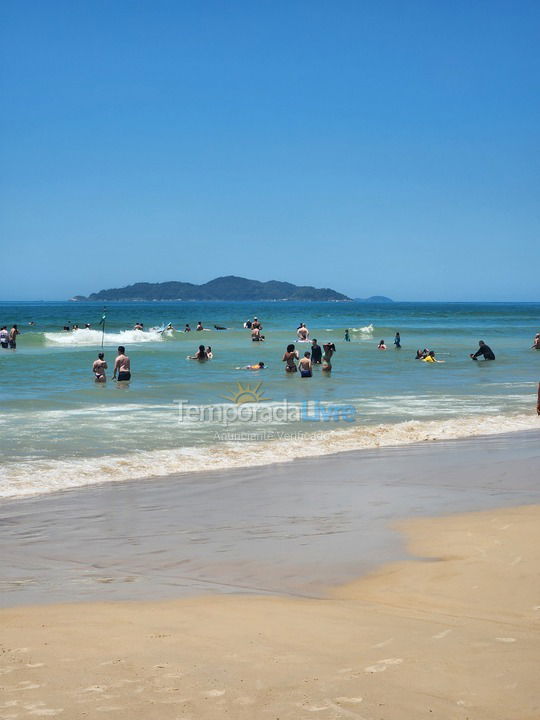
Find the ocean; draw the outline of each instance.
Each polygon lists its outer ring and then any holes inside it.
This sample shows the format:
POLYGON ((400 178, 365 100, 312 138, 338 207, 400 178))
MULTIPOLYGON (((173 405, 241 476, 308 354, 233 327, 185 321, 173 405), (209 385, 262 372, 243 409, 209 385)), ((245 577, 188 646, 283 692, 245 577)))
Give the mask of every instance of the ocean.
MULTIPOLYGON (((540 330, 540 303, 355 303, 226 302, 112 303, 105 308, 106 320, 104 335, 99 324, 104 309, 101 304, 68 302, 0 303, 0 325, 19 324, 17 351, 0 350, 2 386, 0 498, 19 498, 95 484, 223 468, 255 466, 342 451, 538 428, 539 420, 535 411, 536 388, 540 377, 540 352, 530 349, 534 334, 540 330), (331 340, 337 347, 329 375, 316 366, 312 379, 285 373, 281 355, 303 321, 321 346, 331 340), (132 381, 127 385, 111 381, 116 347, 124 344, 132 362, 132 381), (91 368, 102 343, 109 369, 106 385, 95 384, 91 368), (498 356, 495 362, 472 362, 469 357, 482 338, 498 356), (266 342, 253 344, 243 322, 258 315, 266 342), (214 358, 206 364, 187 359, 201 343, 212 346, 214 358), (414 359, 417 348, 432 348, 443 363, 429 365, 414 359), (189 322, 193 333, 152 331, 170 322, 180 331, 189 322), (257 373, 236 368, 261 361, 268 367, 257 373), (92 328, 66 333, 62 326, 75 324, 92 328), (400 331, 402 349, 393 348, 394 332, 400 331), (145 332, 132 330, 135 322, 144 322, 145 332), (199 319, 208 330, 202 333, 194 330, 199 319), (388 351, 376 350, 380 340, 385 339, 388 351), (348 327, 351 341, 343 340, 348 327), (229 329, 214 330, 215 324, 229 329)), ((297 343, 301 355, 310 345, 297 343)))

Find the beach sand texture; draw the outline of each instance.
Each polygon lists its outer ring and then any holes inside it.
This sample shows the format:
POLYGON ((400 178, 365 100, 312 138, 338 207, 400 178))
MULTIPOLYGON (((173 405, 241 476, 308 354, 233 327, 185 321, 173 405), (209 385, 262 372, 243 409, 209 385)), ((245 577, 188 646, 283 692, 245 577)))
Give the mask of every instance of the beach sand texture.
POLYGON ((216 596, 153 602, 95 603, 3 609, 0 720, 41 717, 188 720, 272 718, 282 720, 356 718, 360 720, 404 720, 426 718, 456 720, 532 720, 540 717, 540 694, 537 681, 540 605, 539 560, 540 505, 413 520, 398 524, 407 538, 412 559, 386 566, 360 580, 334 589, 324 598, 216 596))

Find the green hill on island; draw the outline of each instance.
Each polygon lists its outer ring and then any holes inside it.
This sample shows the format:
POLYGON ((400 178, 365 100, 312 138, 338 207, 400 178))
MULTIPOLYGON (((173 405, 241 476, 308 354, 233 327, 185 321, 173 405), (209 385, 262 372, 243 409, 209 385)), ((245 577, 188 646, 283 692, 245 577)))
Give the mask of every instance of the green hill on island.
POLYGON ((297 301, 349 301, 350 297, 328 288, 319 289, 309 286, 297 286, 291 283, 275 281, 262 282, 235 276, 224 276, 200 285, 174 281, 158 283, 137 283, 121 288, 102 290, 87 297, 77 295, 71 299, 77 301, 199 301, 217 300, 222 301, 280 300, 297 301))

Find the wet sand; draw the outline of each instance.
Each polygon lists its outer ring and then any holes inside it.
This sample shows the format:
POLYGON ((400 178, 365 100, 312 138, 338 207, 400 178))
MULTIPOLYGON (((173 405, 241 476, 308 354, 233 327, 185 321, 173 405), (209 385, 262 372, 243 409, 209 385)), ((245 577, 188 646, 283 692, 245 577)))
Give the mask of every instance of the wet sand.
POLYGON ((394 525, 399 519, 479 510, 539 502, 540 432, 532 432, 353 452, 250 469, 189 474, 145 481, 124 482, 63 492, 31 499, 3 502, 0 506, 0 539, 3 547, 2 606, 10 605, 121 600, 154 600, 212 593, 275 594, 314 597, 324 596, 328 587, 346 583, 385 563, 407 558, 407 552, 394 525))
POLYGON ((413 558, 388 565, 358 581, 335 589, 325 598, 214 596, 158 602, 107 603, 11 608, 0 612, 3 627, 0 714, 1 720, 41 717, 129 720, 199 720, 268 718, 286 720, 355 718, 359 720, 536 720, 540 715, 540 694, 537 681, 539 643, 540 591, 538 572, 540 557, 540 505, 437 518, 419 518, 399 524, 413 558))
POLYGON ((538 571, 540 556, 539 432, 344 454, 242 471, 208 473, 97 487, 2 504, 0 529, 3 548, 3 604, 1 612, 0 720, 46 717, 125 720, 199 720, 267 718, 285 720, 356 718, 360 720, 532 720, 540 717, 536 664, 539 654, 540 585, 538 571))

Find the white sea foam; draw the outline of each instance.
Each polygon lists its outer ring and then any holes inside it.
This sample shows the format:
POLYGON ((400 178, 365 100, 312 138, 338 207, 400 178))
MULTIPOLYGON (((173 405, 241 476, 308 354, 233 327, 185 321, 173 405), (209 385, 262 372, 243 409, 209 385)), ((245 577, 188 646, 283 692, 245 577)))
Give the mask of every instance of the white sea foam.
POLYGON ((374 328, 373 324, 369 324, 369 325, 363 327, 357 328, 351 328, 349 329, 353 332, 357 332, 365 334, 372 334, 374 330, 374 328))
MULTIPOLYGON (((137 452, 126 455, 111 455, 87 458, 80 457, 54 460, 34 459, 4 464, 3 478, 0 482, 0 497, 9 498, 24 497, 103 483, 156 477, 180 473, 267 465, 278 461, 290 461, 304 457, 313 457, 344 451, 404 445, 426 441, 454 439, 482 435, 490 435, 539 428, 539 420, 535 415, 512 415, 472 416, 441 420, 427 420, 365 426, 357 425, 349 429, 337 430, 325 429, 310 435, 297 428, 293 432, 285 427, 250 430, 244 436, 236 428, 234 437, 225 436, 225 440, 217 438, 212 445, 183 447, 178 449, 137 452)), ((222 435, 228 431, 216 427, 216 433, 222 435)))
MULTIPOLYGON (((67 346, 94 346, 101 345, 102 339, 102 333, 100 330, 88 329, 83 328, 69 332, 63 332, 45 333, 44 336, 48 344, 52 345, 67 346)), ((109 345, 130 344, 154 342, 160 342, 164 340, 163 334, 156 330, 143 331, 135 330, 125 330, 117 333, 105 333, 103 336, 103 345, 109 345)))

